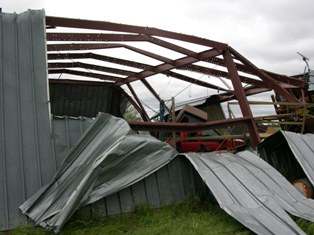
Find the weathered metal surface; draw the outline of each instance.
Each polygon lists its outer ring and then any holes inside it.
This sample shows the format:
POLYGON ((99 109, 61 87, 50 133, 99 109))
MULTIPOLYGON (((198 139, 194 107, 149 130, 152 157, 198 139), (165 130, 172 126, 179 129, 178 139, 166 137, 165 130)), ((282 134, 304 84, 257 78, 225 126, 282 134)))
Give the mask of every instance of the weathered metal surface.
POLYGON ((314 221, 314 201, 306 198, 301 194, 277 171, 264 161, 254 154, 248 151, 244 151, 234 155, 230 153, 190 153, 184 155, 189 159, 203 179, 217 200, 220 205, 225 211, 257 234, 305 234, 295 223, 285 211, 285 210, 294 215, 314 221))
MULTIPOLYGON (((148 135, 141 137, 130 133, 125 121, 103 114, 96 122, 72 149, 58 171, 53 182, 39 194, 35 195, 22 205, 21 209, 32 218, 35 222, 58 231, 72 214, 80 207, 76 213, 82 218, 86 218, 124 213, 132 211, 135 205, 146 204, 152 207, 159 207, 183 200, 186 196, 195 194, 197 185, 195 175, 199 173, 223 209, 257 234, 304 234, 297 226, 285 211, 314 222, 314 201, 303 197, 281 174, 260 158, 248 151, 242 152, 235 155, 228 153, 194 153, 184 154, 193 165, 195 170, 184 160, 184 155, 173 159, 176 153, 169 147, 159 152, 160 143, 154 140, 148 151, 140 143, 147 141, 148 135), (155 171, 152 167, 161 157, 162 167, 155 171), (145 158, 145 154, 150 154, 153 148, 159 153, 150 155, 149 160, 145 158), (122 139, 117 132, 123 132, 122 139), (133 161, 134 156, 140 161, 133 161), (113 143, 118 139, 119 144, 113 143), (169 156, 164 159, 163 154, 169 156), (135 146, 130 142, 135 141, 135 146), (134 179, 134 175, 140 178, 134 179), (148 164, 143 164, 142 160, 148 164)), ((55 146, 65 142, 64 149, 69 149, 84 128, 91 124, 89 120, 85 127, 81 127, 83 119, 62 119, 54 119, 53 135, 60 139, 55 142, 55 146)), ((60 156, 66 152, 62 150, 60 156)))
POLYGON ((69 80, 61 80, 49 79, 49 87, 51 110, 51 114, 58 116, 68 116, 77 117, 81 116, 88 117, 96 117, 99 112, 105 112, 110 113, 116 116, 121 117, 124 112, 127 103, 126 99, 120 90, 113 86, 113 84, 102 82, 81 81, 69 80), (113 107, 113 97, 115 93, 119 93, 117 95, 120 102, 120 105, 113 107))
POLYGON ((286 176, 291 181, 302 178, 307 177, 314 186, 314 145, 313 147, 314 139, 314 134, 302 134, 286 131, 278 131, 278 132, 264 140, 258 147, 262 157, 276 168, 282 168, 286 171, 290 172, 290 174, 286 176), (281 160, 286 158, 286 161, 281 160), (282 155, 280 154, 285 153, 282 155))
POLYGON ((0 134, 0 230, 6 230, 11 229, 27 221, 25 216, 21 215, 18 209, 19 205, 52 179, 54 173, 52 151, 50 139, 49 107, 47 89, 46 53, 45 28, 45 18, 43 11, 30 11, 19 14, 0 13, 0 134))
MULTIPOLYGON (((108 114, 101 114, 97 118, 80 139, 77 145, 70 151, 58 170, 52 182, 43 188, 33 196, 26 201, 20 208, 22 212, 34 220, 36 224, 40 224, 45 227, 58 231, 75 211, 79 207, 90 204, 127 187, 150 175, 163 166, 167 164, 176 156, 177 152, 168 145, 150 136, 137 134, 130 129, 125 120, 117 118, 108 114)), ((150 200, 154 205, 159 206, 157 198, 150 200)), ((121 208, 115 212, 116 208, 109 213, 120 213, 121 208)), ((158 197, 152 193, 151 197, 158 197)))
MULTIPOLYGON (((133 185, 128 187, 123 190, 116 193, 112 196, 105 197, 94 203, 85 206, 79 209, 76 213, 80 218, 97 218, 97 217, 133 211, 136 205, 159 206, 163 206, 182 201, 188 196, 193 196, 196 192, 193 175, 194 171, 195 171, 186 158, 175 158, 170 167, 167 165, 158 170, 154 174, 157 180, 152 181, 156 184, 152 184, 148 182, 149 180, 144 179, 133 185), (158 193, 152 197, 150 193, 154 190, 158 192, 158 193), (160 202, 159 204, 155 205, 154 200, 160 202), (169 178, 169 174, 174 175, 174 177, 169 178)), ((54 152, 56 163, 56 169, 58 169, 67 154, 75 145, 77 141, 83 133, 94 121, 92 118, 78 117, 58 117, 54 116, 52 122, 52 133, 54 152)))
POLYGON ((67 154, 75 145, 79 138, 85 131, 87 129, 91 126, 94 121, 94 118, 78 117, 56 116, 53 116, 51 125, 52 129, 51 134, 52 132, 52 139, 53 151, 55 162, 55 173, 65 158, 67 154))

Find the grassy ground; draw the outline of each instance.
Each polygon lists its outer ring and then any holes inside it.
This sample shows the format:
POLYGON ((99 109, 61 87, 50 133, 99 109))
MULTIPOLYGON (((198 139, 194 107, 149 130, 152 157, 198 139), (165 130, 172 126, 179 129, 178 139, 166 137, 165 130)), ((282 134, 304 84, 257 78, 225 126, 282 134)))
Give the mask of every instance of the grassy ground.
MULTIPOLYGON (((159 209, 150 209, 144 206, 137 207, 134 213, 127 214, 94 219, 89 221, 77 219, 69 222, 62 230, 59 234, 71 234, 75 235, 82 234, 107 234, 114 235, 125 234, 148 235, 163 234, 180 235, 184 234, 195 235, 207 234, 211 235, 225 235, 229 234, 240 235, 254 234, 228 215, 216 205, 206 202, 202 202, 198 200, 194 200, 188 202, 159 209)), ((30 235, 53 234, 55 233, 36 226, 26 225, 18 228, 11 232, 12 235, 30 235)), ((301 219, 296 219, 299 225, 308 235, 314 235, 314 224, 301 219)))

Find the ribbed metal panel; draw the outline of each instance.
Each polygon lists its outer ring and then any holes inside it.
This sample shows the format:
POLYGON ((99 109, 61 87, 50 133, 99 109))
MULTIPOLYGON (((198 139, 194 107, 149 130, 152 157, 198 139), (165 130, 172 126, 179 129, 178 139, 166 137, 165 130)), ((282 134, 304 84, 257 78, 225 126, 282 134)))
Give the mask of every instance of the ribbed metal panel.
POLYGON ((18 206, 52 178, 54 172, 50 138, 50 129, 47 84, 45 28, 45 17, 43 11, 28 11, 21 14, 13 14, 1 13, 0 16, 0 61, 0 157, 0 230, 4 230, 9 229, 26 222, 26 218, 18 211, 18 206))
POLYGON ((236 154, 222 152, 200 153, 186 153, 185 155, 193 165, 215 197, 221 208, 225 210, 230 215, 257 234, 283 234, 305 234, 297 225, 286 212, 299 217, 312 221, 314 221, 314 201, 305 197, 288 181, 277 171, 263 160, 256 155, 249 151, 243 151, 236 154))
MULTIPOLYGON (((195 183, 195 177, 200 178, 186 158, 182 157, 178 157, 171 162, 145 179, 114 194, 104 198, 90 205, 82 207, 75 215, 84 218, 92 218, 109 215, 125 213, 133 211, 136 205, 147 205, 151 207, 160 207, 171 204, 180 202, 189 196, 194 196, 197 190, 195 183)), ((79 118, 63 116, 62 117, 54 116, 52 123, 52 131, 54 151, 56 162, 56 168, 58 168, 68 152, 75 144, 84 131, 93 123, 94 119, 90 118, 80 117, 79 118)))
POLYGON ((302 134, 286 131, 279 131, 266 139, 258 145, 258 149, 260 156, 275 168, 279 171, 291 182, 295 180, 301 179, 307 177, 314 186, 314 150, 313 145, 314 139, 314 135, 309 133, 307 134, 302 134))
POLYGON ((52 136, 53 146, 55 161, 55 169, 59 169, 58 168, 66 155, 86 129, 93 123, 94 119, 90 118, 80 117, 73 117, 61 116, 63 117, 58 116, 54 116, 52 120, 52 136))
POLYGON ((74 216, 82 218, 95 218, 103 216, 126 213, 134 210, 135 206, 140 205, 146 205, 152 208, 159 208, 163 206, 178 203, 194 195, 198 192, 200 192, 200 188, 197 187, 195 183, 196 181, 195 177, 201 181, 199 176, 188 160, 184 156, 176 157, 176 158, 168 164, 146 178, 118 192, 104 198, 90 205, 84 206, 77 211, 74 216))
POLYGON ((96 117, 99 112, 109 113, 116 116, 121 117, 121 112, 124 112, 127 101, 125 97, 121 93, 113 84, 102 82, 98 82, 66 80, 57 80, 49 79, 49 86, 51 109, 51 114, 59 116, 70 116, 77 117, 81 116, 88 117, 96 117), (114 104, 121 104, 117 105, 114 104))
MULTIPOLYGON (((80 207, 97 201, 116 192, 118 192, 145 178, 167 164, 176 156, 177 152, 172 147, 165 143, 159 141, 151 136, 138 134, 132 131, 125 120, 113 116, 109 114, 98 115, 92 126, 89 127, 79 139, 77 144, 70 151, 60 166, 52 181, 27 200, 19 207, 22 212, 34 220, 36 224, 49 227, 56 231, 58 231, 70 217, 73 212, 80 207)), ((152 201, 158 206, 157 202, 158 186, 154 192, 149 192, 154 199, 152 201)), ((183 192, 177 191, 174 198, 180 197, 183 192)), ((176 176, 171 174, 168 176, 175 180, 176 176)), ((171 172, 175 172, 174 168, 171 172)))

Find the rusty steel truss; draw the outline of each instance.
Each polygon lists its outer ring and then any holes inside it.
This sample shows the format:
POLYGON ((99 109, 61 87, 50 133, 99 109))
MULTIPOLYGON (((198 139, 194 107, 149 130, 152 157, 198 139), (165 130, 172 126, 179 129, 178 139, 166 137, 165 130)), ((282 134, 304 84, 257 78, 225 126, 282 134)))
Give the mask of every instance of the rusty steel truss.
POLYGON ((297 97, 292 94, 295 89, 303 90, 305 86, 305 81, 283 75, 275 74, 258 68, 233 48, 226 44, 194 36, 147 27, 143 27, 107 22, 75 19, 46 16, 47 34, 48 70, 49 74, 70 74, 90 78, 95 78, 112 83, 121 90, 141 115, 145 122, 130 123, 134 129, 145 130, 192 131, 198 129, 215 128, 232 124, 245 123, 248 127, 252 145, 256 146, 260 141, 259 133, 248 102, 247 96, 271 90, 282 96, 287 102, 302 102, 304 97, 297 97), (231 120, 223 120, 212 122, 186 124, 149 122, 149 117, 132 85, 136 81, 140 81, 160 103, 161 98, 150 84, 147 78, 157 74, 161 74, 207 88, 223 91, 215 97, 215 102, 223 102, 233 99, 238 100, 243 117, 231 120), (103 49, 119 49, 123 48, 158 61, 158 65, 152 65, 144 62, 124 59, 118 56, 114 57, 105 54, 103 49), (176 71, 188 71, 231 80, 233 86, 232 90, 179 73, 176 71), (162 48, 181 54, 180 58, 172 59, 165 54, 158 53, 138 47, 138 42, 156 45, 162 48), (124 68, 111 67, 82 62, 82 59, 100 61, 122 66, 124 68), (201 46, 205 50, 195 51, 187 46, 181 46, 182 43, 201 46), (121 88, 124 84, 133 96, 130 95, 121 88), (204 64, 215 65, 223 69, 217 69, 213 66, 202 65, 204 64), (85 71, 74 69, 82 67, 85 71), (127 70, 125 66, 133 69, 127 70), (139 72, 134 72, 135 67, 139 72), (103 53, 97 53, 100 49, 103 53), (201 66, 198 62, 203 62, 201 66))

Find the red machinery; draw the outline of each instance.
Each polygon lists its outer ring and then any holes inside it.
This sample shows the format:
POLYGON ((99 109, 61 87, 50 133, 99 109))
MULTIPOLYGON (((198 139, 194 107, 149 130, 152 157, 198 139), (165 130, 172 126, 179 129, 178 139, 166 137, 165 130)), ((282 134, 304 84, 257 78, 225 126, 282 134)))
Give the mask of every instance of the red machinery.
POLYGON ((245 145, 245 141, 237 139, 236 140, 232 139, 219 139, 217 134, 217 140, 213 139, 207 140, 200 138, 202 137, 206 137, 201 133, 203 132, 198 132, 193 136, 196 137, 201 137, 198 139, 188 140, 187 138, 192 136, 190 135, 189 137, 189 133, 185 132, 180 132, 180 138, 176 143, 176 147, 179 152, 205 152, 218 151, 225 150, 232 151, 237 147, 245 145))

